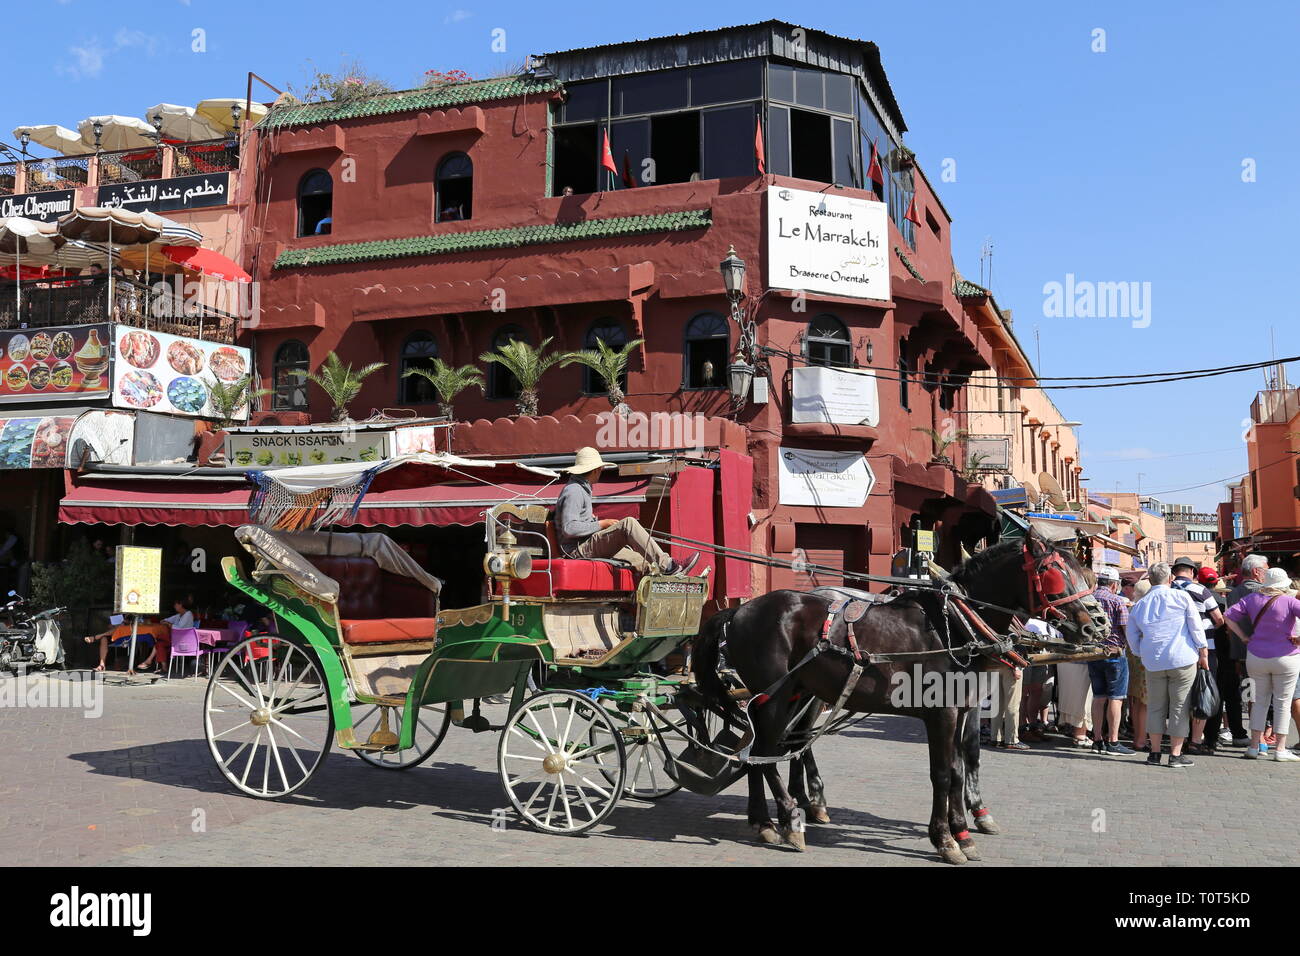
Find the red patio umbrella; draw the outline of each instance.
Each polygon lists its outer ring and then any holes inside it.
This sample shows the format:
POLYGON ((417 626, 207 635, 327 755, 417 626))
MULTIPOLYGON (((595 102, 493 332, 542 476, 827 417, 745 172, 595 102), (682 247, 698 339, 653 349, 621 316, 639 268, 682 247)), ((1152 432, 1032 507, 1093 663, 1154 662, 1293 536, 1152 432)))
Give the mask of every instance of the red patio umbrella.
POLYGON ((252 282, 252 277, 232 260, 225 256, 212 250, 199 247, 170 245, 162 247, 162 254, 168 259, 187 268, 200 273, 229 281, 248 283, 252 282))

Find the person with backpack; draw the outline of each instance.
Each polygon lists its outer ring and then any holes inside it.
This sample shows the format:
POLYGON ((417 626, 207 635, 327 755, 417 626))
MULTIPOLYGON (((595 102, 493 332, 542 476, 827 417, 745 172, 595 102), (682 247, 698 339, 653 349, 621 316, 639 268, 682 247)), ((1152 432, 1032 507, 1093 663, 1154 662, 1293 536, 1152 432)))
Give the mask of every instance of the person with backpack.
MULTIPOLYGON (((1199 612, 1208 647, 1209 668, 1212 674, 1217 674, 1216 640, 1215 636, 1223 626, 1224 620, 1213 592, 1196 579, 1201 567, 1190 557, 1180 557, 1172 565, 1171 587, 1178 588, 1191 596, 1199 612)), ((1193 717, 1191 735, 1187 750, 1193 754, 1214 754, 1217 747, 1217 728, 1214 738, 1204 738, 1207 719, 1193 717)), ((1222 710, 1222 705, 1212 716, 1217 726, 1222 710)))
POLYGON ((1291 704, 1300 670, 1300 637, 1293 636, 1293 629, 1300 616, 1300 601, 1290 594, 1291 580, 1283 568, 1269 568, 1262 578, 1261 586, 1230 606, 1226 614, 1228 627, 1246 647, 1246 670, 1254 685, 1250 719, 1251 741, 1242 757, 1257 760, 1266 727, 1268 709, 1272 704, 1274 732, 1278 738, 1273 757, 1277 762, 1300 762, 1300 757, 1286 748, 1285 741, 1290 728, 1291 704))

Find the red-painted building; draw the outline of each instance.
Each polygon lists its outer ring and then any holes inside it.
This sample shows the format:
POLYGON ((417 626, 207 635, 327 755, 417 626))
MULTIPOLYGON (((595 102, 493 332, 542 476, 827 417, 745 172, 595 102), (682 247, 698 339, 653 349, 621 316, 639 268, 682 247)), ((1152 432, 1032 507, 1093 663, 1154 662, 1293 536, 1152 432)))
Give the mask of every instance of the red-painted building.
MULTIPOLYGON (((275 389, 274 408, 328 418, 328 401, 297 376, 334 350, 350 363, 387 362, 354 402, 354 414, 396 406, 437 415, 432 390, 400 372, 438 356, 453 364, 480 364, 479 355, 513 336, 567 350, 643 337, 628 369, 627 402, 638 412, 673 412, 734 421, 708 424, 710 448, 741 452, 754 460, 748 547, 785 558, 802 548, 812 562, 888 573, 893 553, 913 544, 913 528, 936 529, 938 561, 948 563, 992 529, 993 502, 946 464, 935 464, 931 435, 963 421, 965 377, 990 365, 991 350, 955 295, 949 217, 902 141, 906 127, 874 45, 771 21, 763 24, 537 56, 524 76, 416 90, 376 99, 276 107, 255 133, 255 200, 246 218, 245 246, 261 290, 261 317, 252 339, 263 386, 275 389), (769 204, 797 189, 827 197, 822 209, 876 210, 881 226, 857 261, 872 262, 871 295, 796 291, 770 270, 769 204), (792 421, 796 372, 813 364, 878 370, 850 380, 878 396, 875 424, 792 421), (781 491, 782 449, 864 455, 875 484, 857 470, 844 481, 849 505, 798 504, 801 494, 781 491), (757 392, 733 406, 726 372, 740 343, 718 266, 731 246, 747 266, 745 306, 762 350, 757 392), (606 135, 617 174, 600 165, 606 135)), ((580 365, 554 369, 541 381, 539 421, 517 420, 510 378, 492 365, 486 394, 465 391, 456 399, 458 454, 560 454, 596 440, 608 397, 580 365)), ((807 583, 789 571, 758 569, 755 589, 807 583)))

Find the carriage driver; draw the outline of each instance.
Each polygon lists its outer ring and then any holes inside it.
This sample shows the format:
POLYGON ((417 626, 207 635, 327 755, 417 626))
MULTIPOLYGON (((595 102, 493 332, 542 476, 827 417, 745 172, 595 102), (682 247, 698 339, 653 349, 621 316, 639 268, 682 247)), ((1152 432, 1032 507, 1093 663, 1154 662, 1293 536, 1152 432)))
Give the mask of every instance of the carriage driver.
POLYGON ((694 554, 685 564, 679 564, 661 549, 636 519, 598 519, 594 517, 591 486, 606 465, 595 448, 584 447, 577 450, 574 465, 565 470, 569 477, 557 500, 554 524, 561 554, 568 558, 613 558, 626 549, 636 555, 642 565, 655 568, 666 574, 687 575, 698 561, 699 553, 694 554))

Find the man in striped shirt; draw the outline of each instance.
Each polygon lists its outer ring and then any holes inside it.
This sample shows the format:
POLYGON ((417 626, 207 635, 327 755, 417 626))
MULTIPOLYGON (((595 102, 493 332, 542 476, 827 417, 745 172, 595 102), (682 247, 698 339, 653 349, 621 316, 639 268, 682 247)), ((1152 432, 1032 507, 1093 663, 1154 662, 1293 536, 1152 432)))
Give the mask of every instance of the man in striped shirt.
MULTIPOLYGON (((1216 673, 1217 665, 1215 635, 1222 632, 1224 625, 1224 617, 1213 592, 1196 580, 1200 567, 1198 563, 1189 557, 1181 557, 1172 564, 1173 578, 1170 586, 1183 590, 1191 596, 1201 618, 1201 624, 1207 640, 1211 674, 1216 673)), ((1202 741, 1207 721, 1200 718, 1192 718, 1191 735, 1188 751, 1194 754, 1213 754, 1217 746, 1217 739, 1202 741)))
POLYGON ((1093 753, 1109 755, 1132 755, 1136 751, 1118 742, 1118 735, 1123 703, 1128 693, 1129 672, 1127 659, 1124 654, 1128 610, 1124 599, 1117 592, 1120 578, 1117 569, 1105 566, 1097 574, 1099 584, 1093 593, 1107 615, 1110 625, 1110 633, 1104 645, 1117 655, 1088 663, 1089 675, 1092 684, 1093 696, 1092 714, 1094 731, 1093 753), (1103 727, 1107 733, 1103 739, 1103 727))

